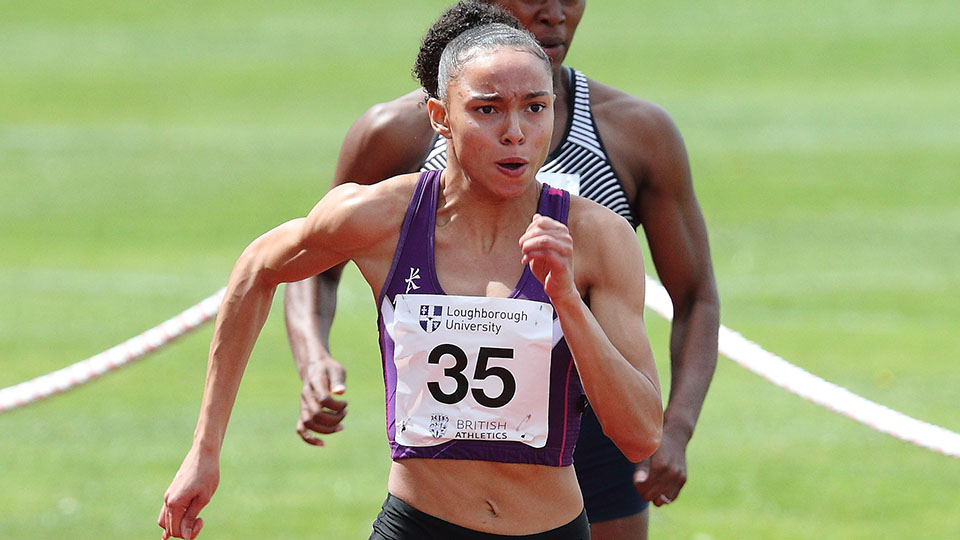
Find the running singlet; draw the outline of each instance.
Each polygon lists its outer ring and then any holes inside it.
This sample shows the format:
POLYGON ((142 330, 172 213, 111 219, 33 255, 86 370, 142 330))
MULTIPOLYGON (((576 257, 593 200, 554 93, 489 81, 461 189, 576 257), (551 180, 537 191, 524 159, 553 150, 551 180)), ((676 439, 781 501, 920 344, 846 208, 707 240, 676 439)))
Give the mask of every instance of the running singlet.
MULTIPOLYGON (((422 172, 405 216, 394 260, 379 299, 379 325, 385 389, 387 430, 392 459, 417 458, 463 459, 558 466, 571 465, 579 427, 583 391, 573 360, 542 285, 526 266, 514 291, 506 298, 447 295, 440 286, 435 270, 434 231, 441 170, 422 172)), ((537 212, 566 223, 569 206, 569 193, 543 184, 537 212)))
MULTIPOLYGON (((581 72, 567 68, 573 79, 573 90, 569 107, 571 112, 561 143, 547 158, 537 176, 538 180, 594 201, 612 210, 628 220, 634 229, 638 225, 620 181, 616 174, 601 142, 591 110, 589 88, 586 76, 581 72)), ((445 138, 434 135, 434 144, 421 165, 421 171, 443 169, 447 163, 447 150, 445 138)))

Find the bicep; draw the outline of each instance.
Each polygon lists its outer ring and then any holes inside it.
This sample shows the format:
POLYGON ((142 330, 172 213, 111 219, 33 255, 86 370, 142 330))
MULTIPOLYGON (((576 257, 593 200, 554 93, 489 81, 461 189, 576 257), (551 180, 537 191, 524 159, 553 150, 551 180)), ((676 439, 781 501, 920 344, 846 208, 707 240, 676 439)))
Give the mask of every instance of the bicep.
POLYGON ((643 319, 644 307, 644 283, 643 260, 639 242, 634 231, 624 222, 617 232, 608 236, 609 240, 596 258, 593 282, 589 290, 590 309, 609 340, 630 364, 648 376, 656 376, 656 371, 643 319))
POLYGON ((658 275, 676 303, 688 298, 710 282, 712 274, 707 233, 705 222, 696 200, 692 195, 681 198, 667 196, 651 197, 649 204, 658 206, 649 212, 644 225, 644 230, 658 275))
POLYGON ((660 140, 648 166, 647 177, 638 196, 638 206, 653 261, 659 276, 675 300, 693 293, 711 278, 711 269, 707 231, 704 218, 694 192, 689 163, 683 141, 675 125, 667 118, 667 124, 662 127, 660 140))

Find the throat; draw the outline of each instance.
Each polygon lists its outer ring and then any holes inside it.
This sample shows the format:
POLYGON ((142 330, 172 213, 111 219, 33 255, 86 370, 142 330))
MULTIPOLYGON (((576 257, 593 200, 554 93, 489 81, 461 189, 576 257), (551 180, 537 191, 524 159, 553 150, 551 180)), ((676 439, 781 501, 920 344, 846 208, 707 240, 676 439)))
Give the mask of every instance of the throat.
POLYGON ((453 214, 438 214, 435 223, 436 231, 435 242, 438 247, 451 248, 484 256, 489 256, 496 253, 509 252, 516 238, 520 237, 526 224, 518 222, 505 227, 501 223, 510 220, 499 217, 492 219, 477 219, 473 216, 468 216, 453 214))
POLYGON ((477 240, 477 243, 480 253, 484 255, 490 255, 497 246, 498 237, 495 231, 493 234, 480 236, 477 240))
POLYGON ((509 296, 521 279, 525 267, 521 263, 521 254, 519 246, 512 240, 508 242, 502 239, 494 243, 489 237, 465 239, 455 235, 440 234, 439 228, 435 241, 435 254, 434 261, 438 279, 443 290, 448 294, 501 297, 509 296))

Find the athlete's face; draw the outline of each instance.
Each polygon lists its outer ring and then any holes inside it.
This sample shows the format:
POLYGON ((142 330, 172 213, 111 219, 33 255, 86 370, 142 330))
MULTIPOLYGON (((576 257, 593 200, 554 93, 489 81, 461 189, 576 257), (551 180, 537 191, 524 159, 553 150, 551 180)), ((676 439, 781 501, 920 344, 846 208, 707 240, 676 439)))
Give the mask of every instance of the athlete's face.
POLYGON ((502 47, 489 51, 481 52, 466 62, 448 84, 446 104, 431 99, 429 106, 435 129, 449 139, 451 150, 467 177, 502 197, 518 196, 527 188, 546 159, 553 127, 553 106, 554 98, 551 75, 544 61, 530 53, 510 47, 502 47))
POLYGON ((584 13, 586 0, 496 0, 492 2, 514 15, 526 29, 533 34, 550 58, 555 70, 560 67, 569 49, 577 27, 584 13))

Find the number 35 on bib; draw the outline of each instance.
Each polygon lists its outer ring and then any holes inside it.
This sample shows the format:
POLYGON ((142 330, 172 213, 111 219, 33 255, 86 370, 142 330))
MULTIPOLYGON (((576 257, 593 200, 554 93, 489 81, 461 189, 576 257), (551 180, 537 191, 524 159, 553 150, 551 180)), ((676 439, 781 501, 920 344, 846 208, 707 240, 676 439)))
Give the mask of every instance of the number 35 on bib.
POLYGON ((541 448, 546 444, 549 422, 550 369, 553 328, 553 309, 549 304, 530 300, 440 295, 397 295, 393 322, 394 356, 397 378, 395 405, 395 438, 399 444, 413 447, 432 446, 452 440, 514 441, 541 448))

